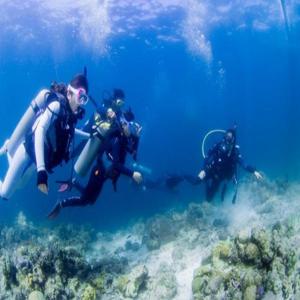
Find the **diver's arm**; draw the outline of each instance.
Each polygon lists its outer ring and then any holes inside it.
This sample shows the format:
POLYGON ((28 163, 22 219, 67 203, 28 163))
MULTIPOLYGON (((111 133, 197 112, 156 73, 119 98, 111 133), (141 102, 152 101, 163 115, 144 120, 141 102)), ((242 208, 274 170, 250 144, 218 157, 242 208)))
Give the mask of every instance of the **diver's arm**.
POLYGON ((221 142, 217 143, 213 146, 213 147, 209 149, 207 154, 203 162, 203 166, 198 175, 198 177, 200 180, 204 180, 207 176, 207 171, 209 168, 209 166, 218 155, 218 150, 221 144, 221 142))
POLYGON ((250 165, 247 165, 244 160, 240 152, 240 148, 239 145, 236 145, 235 148, 235 155, 237 163, 246 171, 250 173, 255 173, 257 171, 256 168, 250 165))
POLYGON ((43 113, 38 121, 34 134, 35 138, 35 144, 34 142, 37 171, 37 185, 40 191, 48 195, 48 177, 45 164, 44 150, 44 146, 46 137, 46 133, 48 129, 52 122, 56 119, 60 109, 60 103, 57 101, 53 101, 55 102, 50 103, 46 110, 43 113))
POLYGON ((207 165, 211 162, 213 157, 214 157, 218 154, 218 150, 220 146, 221 143, 219 142, 220 143, 216 143, 213 147, 209 149, 207 154, 205 158, 204 157, 203 165, 203 169, 206 169, 207 165))
POLYGON ((243 160, 241 155, 239 154, 238 160, 238 164, 245 170, 250 173, 254 175, 257 180, 262 180, 263 178, 263 176, 257 169, 250 165, 245 164, 244 160, 243 160))
POLYGON ((46 137, 46 133, 49 127, 57 117, 59 113, 60 109, 60 103, 57 101, 53 101, 55 102, 50 103, 46 110, 43 113, 40 117, 40 119, 37 124, 37 126, 35 130, 35 146, 34 144, 35 150, 35 151, 37 171, 46 170, 45 165, 44 150, 44 146, 46 137))
POLYGON ((256 170, 253 166, 249 165, 246 164, 242 158, 239 158, 238 163, 244 170, 250 173, 254 173, 256 170))

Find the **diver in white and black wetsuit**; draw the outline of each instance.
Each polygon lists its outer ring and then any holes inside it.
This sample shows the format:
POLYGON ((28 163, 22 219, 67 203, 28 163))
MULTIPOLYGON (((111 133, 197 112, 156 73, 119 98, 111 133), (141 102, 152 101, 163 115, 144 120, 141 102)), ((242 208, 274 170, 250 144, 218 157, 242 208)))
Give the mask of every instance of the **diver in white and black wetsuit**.
POLYGON ((70 145, 73 140, 76 122, 81 114, 82 110, 81 106, 86 104, 88 100, 88 82, 85 75, 80 74, 75 76, 65 90, 57 91, 52 89, 49 91, 43 89, 32 102, 10 139, 6 142, 0 151, 7 153, 9 164, 8 170, 3 181, 0 181, 0 197, 6 199, 10 198, 18 186, 35 167, 37 172, 37 185, 39 190, 47 195, 48 191, 48 174, 55 167, 63 162, 68 160, 70 145))

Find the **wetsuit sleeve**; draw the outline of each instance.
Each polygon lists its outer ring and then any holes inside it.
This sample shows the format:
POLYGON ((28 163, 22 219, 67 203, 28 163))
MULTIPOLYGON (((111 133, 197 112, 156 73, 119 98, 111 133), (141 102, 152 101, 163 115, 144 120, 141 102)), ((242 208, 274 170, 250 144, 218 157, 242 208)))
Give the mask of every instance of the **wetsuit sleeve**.
POLYGON ((35 146, 34 144, 35 149, 36 163, 37 167, 37 171, 46 170, 45 163, 44 151, 46 135, 48 129, 57 117, 59 113, 60 109, 60 103, 57 101, 53 101, 55 102, 50 103, 46 110, 41 115, 36 127, 35 132, 35 146))
POLYGON ((212 161, 212 157, 217 153, 217 150, 219 146, 219 144, 215 144, 212 148, 209 149, 207 155, 204 159, 203 165, 203 169, 205 170, 210 162, 212 161))
POLYGON ((256 170, 256 168, 252 167, 254 166, 248 165, 245 163, 243 158, 241 154, 240 155, 239 147, 240 146, 236 147, 236 160, 239 165, 245 170, 250 173, 254 173, 256 170))
POLYGON ((132 177, 133 175, 133 171, 125 166, 124 163, 124 159, 122 159, 121 155, 122 151, 126 151, 126 149, 122 149, 122 146, 120 142, 119 138, 115 138, 113 141, 112 145, 111 156, 110 156, 112 160, 112 168, 118 172, 129 177, 132 177))

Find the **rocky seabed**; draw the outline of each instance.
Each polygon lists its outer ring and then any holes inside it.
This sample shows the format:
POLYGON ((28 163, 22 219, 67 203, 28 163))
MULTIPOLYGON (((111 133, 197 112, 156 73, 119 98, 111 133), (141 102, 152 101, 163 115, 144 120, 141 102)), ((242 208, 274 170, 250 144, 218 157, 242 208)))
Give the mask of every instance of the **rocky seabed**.
POLYGON ((211 203, 196 201, 191 203, 185 211, 172 210, 147 220, 136 221, 132 226, 114 233, 97 232, 91 227, 76 227, 70 224, 57 226, 53 228, 34 224, 26 219, 21 211, 13 226, 1 226, 0 231, 0 299, 20 299, 39 300, 48 299, 117 300, 127 299, 150 300, 194 300, 233 299, 258 300, 300 299, 300 195, 300 185, 281 181, 267 182, 262 183, 252 182, 243 182, 240 187, 237 205, 232 205, 229 200, 222 203, 211 203))

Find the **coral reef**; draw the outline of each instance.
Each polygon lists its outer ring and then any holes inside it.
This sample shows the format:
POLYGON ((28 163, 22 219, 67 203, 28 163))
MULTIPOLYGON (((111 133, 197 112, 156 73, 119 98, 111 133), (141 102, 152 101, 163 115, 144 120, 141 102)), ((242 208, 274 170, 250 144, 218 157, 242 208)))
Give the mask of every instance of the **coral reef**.
POLYGON ((141 298, 144 299, 156 299, 165 300, 172 299, 176 296, 177 292, 177 286, 176 277, 174 274, 174 269, 173 269, 168 265, 166 263, 162 263, 159 267, 159 269, 155 275, 151 277, 147 285, 148 293, 146 293, 145 298, 141 298))
POLYGON ((270 229, 253 229, 250 236, 246 237, 244 232, 242 232, 234 238, 230 240, 220 242, 213 250, 211 255, 195 273, 193 281, 193 293, 195 299, 243 299, 247 300, 264 299, 263 297, 271 294, 281 299, 292 299, 300 291, 300 276, 297 270, 297 262, 296 249, 293 245, 291 238, 294 232, 292 227, 278 223, 270 229))
POLYGON ((163 214, 154 216, 147 220, 140 220, 128 227, 113 233, 97 232, 91 227, 66 224, 48 226, 35 224, 27 220, 26 216, 21 212, 11 226, 0 226, 0 299, 35 300, 82 300, 116 300, 137 299, 141 300, 158 299, 164 300, 199 299, 242 299, 249 300, 300 299, 300 263, 299 259, 300 251, 300 219, 298 211, 299 203, 300 185, 290 185, 286 181, 266 182, 260 185, 255 182, 245 182, 239 187, 239 196, 236 205, 227 205, 226 201, 221 205, 206 202, 192 203, 183 211, 171 210, 163 214))
POLYGON ((137 266, 129 273, 131 274, 124 275, 119 278, 117 282, 117 287, 124 297, 133 299, 137 297, 140 291, 143 287, 145 287, 147 279, 148 279, 148 269, 144 266, 137 266))
POLYGON ((148 221, 146 225, 145 232, 143 240, 143 242, 147 247, 150 251, 151 250, 159 249, 162 243, 165 243, 174 239, 176 236, 178 229, 175 222, 175 224, 174 224, 171 219, 166 217, 167 216, 156 216, 148 221))
POLYGON ((104 293, 109 284, 109 277, 116 272, 121 274, 123 269, 124 263, 113 257, 105 260, 101 259, 94 261, 88 261, 85 255, 84 250, 91 240, 91 233, 90 229, 78 228, 70 225, 63 229, 60 226, 54 229, 50 229, 34 227, 32 223, 28 223, 24 215, 20 214, 14 227, 3 227, 0 232, 2 244, 0 251, 0 299, 84 299, 88 300, 99 299, 100 295, 104 293), (3 237, 7 238, 5 244, 3 237), (84 242, 85 246, 80 245, 84 242))

